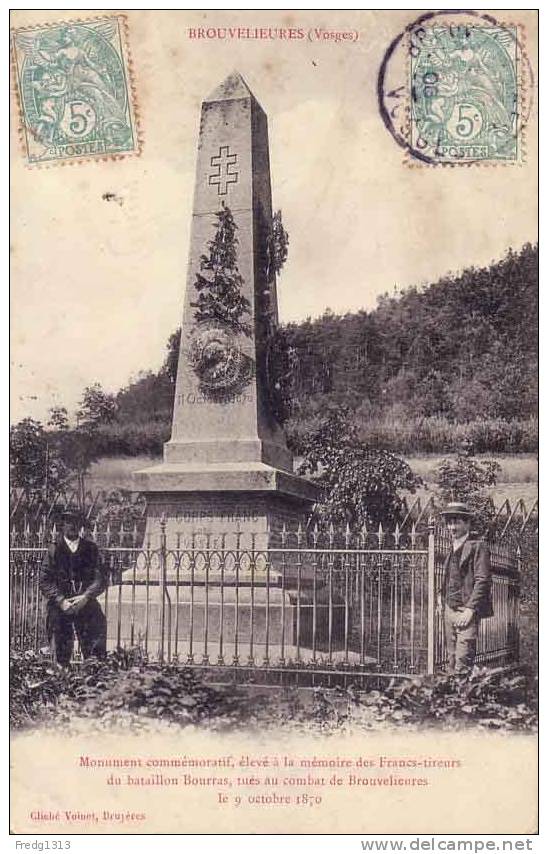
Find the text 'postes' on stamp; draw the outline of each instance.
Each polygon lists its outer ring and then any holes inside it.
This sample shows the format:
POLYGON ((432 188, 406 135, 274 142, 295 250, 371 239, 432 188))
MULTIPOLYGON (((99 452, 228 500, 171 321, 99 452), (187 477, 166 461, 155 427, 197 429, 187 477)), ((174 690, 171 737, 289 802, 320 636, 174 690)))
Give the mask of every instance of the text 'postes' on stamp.
POLYGON ((132 93, 124 16, 109 17, 23 28, 12 33, 12 47, 22 126, 22 135, 26 156, 30 164, 45 164, 57 161, 84 160, 95 157, 120 156, 138 152, 139 144, 132 93))

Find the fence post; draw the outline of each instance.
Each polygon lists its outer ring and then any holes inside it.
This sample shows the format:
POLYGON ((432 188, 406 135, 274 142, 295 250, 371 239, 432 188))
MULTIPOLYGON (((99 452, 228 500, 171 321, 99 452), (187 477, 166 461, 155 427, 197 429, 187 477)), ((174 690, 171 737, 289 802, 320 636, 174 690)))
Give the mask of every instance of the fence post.
POLYGON ((432 675, 435 671, 435 624, 436 620, 435 611, 436 607, 435 594, 435 531, 433 520, 429 519, 428 536, 427 577, 427 591, 428 595, 427 606, 428 623, 427 628, 427 673, 432 675))
POLYGON ((514 662, 519 662, 520 658, 520 620, 519 611, 522 580, 523 558, 521 543, 518 542, 516 550, 516 559, 517 579, 515 585, 513 585, 512 608, 512 619, 513 623, 512 628, 515 634, 514 655, 514 662))
POLYGON ((165 604, 166 582, 167 543, 166 532, 166 518, 163 514, 160 521, 160 551, 159 555, 160 561, 160 631, 159 659, 162 664, 164 660, 165 630, 165 604))

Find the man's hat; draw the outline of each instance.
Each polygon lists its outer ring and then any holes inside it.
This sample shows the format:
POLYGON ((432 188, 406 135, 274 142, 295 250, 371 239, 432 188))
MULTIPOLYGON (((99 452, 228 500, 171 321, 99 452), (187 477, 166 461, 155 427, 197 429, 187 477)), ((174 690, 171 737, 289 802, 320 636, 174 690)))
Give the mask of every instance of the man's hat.
POLYGON ((78 510, 72 509, 66 509, 61 512, 58 517, 59 521, 63 523, 74 522, 77 524, 82 524, 82 514, 78 510))
POLYGON ((449 502, 446 506, 440 513, 441 516, 448 517, 458 517, 471 518, 474 514, 466 504, 461 502, 449 502))

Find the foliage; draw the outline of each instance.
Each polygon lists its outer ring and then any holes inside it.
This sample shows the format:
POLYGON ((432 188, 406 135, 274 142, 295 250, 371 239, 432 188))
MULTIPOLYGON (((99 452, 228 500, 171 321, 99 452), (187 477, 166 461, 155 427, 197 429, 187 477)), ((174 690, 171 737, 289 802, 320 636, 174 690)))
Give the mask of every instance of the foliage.
POLYGON ((54 490, 65 482, 70 475, 70 464, 58 446, 47 433, 41 423, 27 417, 10 429, 10 474, 13 485, 27 489, 33 492, 38 492, 54 490))
MULTIPOLYGON (((405 409, 394 407, 382 417, 371 416, 367 407, 363 404, 354 412, 353 419, 360 437, 369 444, 387 449, 395 453, 405 454, 450 452, 471 443, 476 453, 535 453, 538 449, 538 422, 533 419, 506 422, 499 420, 474 421, 467 424, 455 423, 443 416, 417 417, 407 418, 405 409)), ((318 395, 308 399, 306 407, 299 406, 299 400, 293 400, 292 413, 286 425, 287 440, 296 453, 301 452, 303 438, 318 421, 319 415, 330 403, 329 395, 318 395)))
POLYGON ((131 530, 132 526, 143 521, 143 502, 146 500, 141 495, 142 501, 136 501, 132 492, 128 489, 120 489, 122 488, 109 491, 104 503, 99 506, 94 520, 101 528, 103 523, 115 523, 117 530, 131 530))
MULTIPOLYGON (((170 422, 172 414, 175 376, 171 377, 170 370, 167 365, 157 373, 149 372, 142 372, 116 394, 117 419, 115 423, 125 426, 161 422, 170 422)), ((174 369, 176 375, 179 337, 177 343, 177 352, 174 369)), ((168 354, 168 359, 172 357, 168 354)))
POLYGON ((70 425, 69 422, 68 412, 65 406, 54 406, 49 409, 49 418, 46 426, 51 430, 61 431, 68 430, 70 425))
POLYGON ((476 667, 469 676, 456 675, 452 676, 442 675, 393 680, 384 692, 373 691, 364 696, 359 694, 357 706, 351 710, 350 719, 357 725, 363 716, 363 706, 374 709, 376 720, 405 726, 423 724, 438 726, 444 729, 454 729, 469 725, 498 730, 514 730, 529 729, 537 725, 536 697, 527 674, 523 672, 510 671, 504 668, 486 668, 476 667))
POLYGON ((217 221, 215 235, 208 243, 209 254, 200 256, 200 271, 196 275, 194 285, 199 295, 196 302, 191 302, 191 306, 195 308, 194 317, 197 323, 210 320, 221 323, 230 327, 235 331, 250 335, 249 325, 242 320, 243 316, 250 313, 250 304, 248 299, 241 293, 244 281, 238 270, 236 249, 238 242, 236 235, 237 226, 230 210, 223 202, 221 210, 215 214, 217 221))
POLYGON ((523 673, 476 668, 469 677, 443 676, 393 679, 385 690, 319 689, 309 692, 249 692, 231 685, 226 688, 216 688, 204 682, 196 671, 176 665, 150 664, 139 649, 110 652, 105 661, 89 660, 62 670, 35 652, 12 653, 10 659, 10 722, 13 729, 36 727, 61 728, 66 735, 84 725, 100 731, 124 727, 132 731, 191 726, 219 730, 242 728, 247 732, 290 727, 308 732, 315 728, 325 734, 347 730, 434 726, 447 730, 467 726, 510 731, 522 731, 535 727, 537 718, 534 694, 523 673))
POLYGON ((285 331, 282 327, 275 327, 268 340, 268 369, 266 379, 271 411, 279 425, 286 423, 292 412, 294 398, 293 387, 293 382, 296 353, 289 345, 285 331))
POLYGON ((10 660, 10 723, 13 728, 20 728, 34 724, 68 727, 75 718, 88 718, 100 729, 123 723, 125 716, 132 716, 132 730, 143 718, 168 720, 179 725, 197 724, 205 718, 230 716, 235 703, 230 693, 201 684, 191 670, 178 667, 149 664, 139 649, 128 652, 120 651, 110 653, 105 661, 92 659, 66 669, 58 668, 46 659, 32 652, 12 653, 10 660))
POLYGON ((307 474, 315 478, 324 488, 324 499, 315 507, 315 515, 320 522, 360 528, 364 525, 393 524, 400 518, 402 506, 399 490, 414 491, 422 482, 405 461, 390 452, 371 447, 360 442, 348 408, 338 407, 329 409, 316 428, 302 442, 303 460, 299 469, 299 474, 307 474))
POLYGON ((268 241, 267 254, 268 252, 267 281, 269 281, 271 273, 279 274, 284 265, 288 255, 289 236, 282 223, 282 212, 279 210, 273 214, 272 222, 272 226, 268 241))
POLYGON ((338 315, 326 310, 321 318, 286 326, 289 343, 297 352, 298 362, 294 383, 302 411, 307 411, 310 395, 327 394, 331 403, 337 403, 350 393, 368 404, 375 417, 380 418, 395 405, 402 405, 406 418, 441 416, 456 423, 535 418, 537 409, 536 375, 537 370, 538 247, 526 244, 519 253, 510 250, 505 258, 485 268, 468 268, 458 275, 449 275, 422 289, 410 288, 394 295, 380 297, 376 310, 338 315))
POLYGON ((485 495, 484 489, 495 485, 502 466, 494 460, 478 460, 468 454, 460 453, 453 459, 445 459, 436 467, 434 474, 439 496, 443 503, 454 501, 460 501, 466 503, 473 511, 476 520, 482 531, 494 514, 494 508, 489 496, 485 495))
POLYGON ((138 456, 144 454, 154 456, 161 456, 164 443, 169 439, 171 432, 171 420, 165 420, 151 421, 143 423, 116 423, 99 427, 94 434, 94 447, 97 454, 101 456, 138 456))
POLYGON ((92 462, 97 459, 98 451, 95 439, 95 423, 85 422, 73 429, 69 429, 66 411, 61 406, 50 411, 49 425, 54 429, 46 430, 40 422, 29 419, 25 419, 12 427, 10 431, 10 464, 12 481, 14 485, 42 495, 47 502, 49 495, 65 485, 76 476, 81 504, 83 506, 84 478, 92 462))
POLYGON ((171 383, 175 384, 177 376, 178 361, 179 355, 181 336, 181 327, 178 327, 169 337, 167 345, 167 352, 162 371, 168 376, 171 383))
POLYGON ((79 425, 90 428, 106 423, 111 423, 115 420, 117 408, 114 396, 105 392, 100 383, 94 383, 84 389, 76 416, 79 425))

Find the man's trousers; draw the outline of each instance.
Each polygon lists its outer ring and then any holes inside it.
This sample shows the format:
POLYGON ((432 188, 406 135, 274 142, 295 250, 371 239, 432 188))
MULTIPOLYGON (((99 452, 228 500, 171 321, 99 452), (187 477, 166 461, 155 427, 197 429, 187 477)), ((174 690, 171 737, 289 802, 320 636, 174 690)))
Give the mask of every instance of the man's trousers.
POLYGON ((445 634, 448 657, 448 673, 462 673, 471 669, 475 660, 479 623, 479 619, 475 614, 467 628, 458 628, 454 623, 461 615, 461 611, 453 609, 446 604, 444 614, 445 634))
POLYGON ((67 665, 72 657, 75 631, 79 642, 82 655, 84 659, 94 656, 101 658, 106 655, 106 619, 100 605, 95 599, 91 599, 77 614, 66 614, 54 603, 48 604, 46 623, 47 636, 54 661, 62 665, 67 665))

